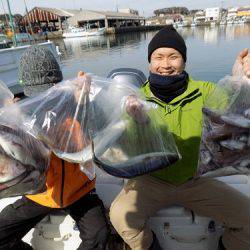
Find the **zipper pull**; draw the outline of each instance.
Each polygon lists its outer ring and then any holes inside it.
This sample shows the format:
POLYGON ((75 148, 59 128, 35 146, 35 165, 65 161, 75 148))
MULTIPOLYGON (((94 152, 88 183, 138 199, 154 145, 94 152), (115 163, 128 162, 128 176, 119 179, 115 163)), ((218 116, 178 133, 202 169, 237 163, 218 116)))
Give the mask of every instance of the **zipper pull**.
POLYGON ((171 113, 171 109, 169 104, 166 105, 167 113, 170 114, 171 113))

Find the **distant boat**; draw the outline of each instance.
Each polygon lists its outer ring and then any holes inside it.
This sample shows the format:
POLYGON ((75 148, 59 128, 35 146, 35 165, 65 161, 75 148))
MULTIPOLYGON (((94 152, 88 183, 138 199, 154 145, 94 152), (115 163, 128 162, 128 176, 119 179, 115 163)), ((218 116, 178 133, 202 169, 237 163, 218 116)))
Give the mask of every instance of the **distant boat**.
POLYGON ((12 40, 9 40, 7 36, 4 34, 0 34, 0 49, 2 49, 10 47, 11 41, 12 40))
POLYGON ((216 25, 216 21, 211 21, 210 24, 211 27, 215 27, 216 25))
POLYGON ((28 42, 35 41, 34 37, 28 33, 16 33, 16 37, 17 43, 24 43, 28 42))
POLYGON ((219 24, 222 25, 226 25, 227 23, 227 21, 225 20, 221 20, 219 24))
POLYGON ((185 21, 178 21, 174 23, 174 26, 175 28, 186 27, 188 26, 188 21, 184 20, 185 21))
MULTIPOLYGON (((16 38, 16 41, 18 46, 20 46, 19 44, 25 45, 23 44, 28 43, 35 42, 35 40, 33 36, 28 33, 17 33, 15 34, 16 38)), ((11 47, 12 43, 13 44, 12 40, 8 38, 8 36, 4 34, 0 34, 0 49, 2 48, 6 48, 11 47)))
POLYGON ((191 27, 193 27, 197 26, 197 24, 194 20, 191 24, 191 27))
POLYGON ((63 33, 63 37, 66 38, 79 37, 96 36, 104 35, 105 31, 105 28, 89 29, 85 28, 81 28, 71 27, 68 31, 64 32, 63 33))
POLYGON ((234 20, 233 19, 229 19, 228 21, 227 19, 227 25, 231 25, 234 24, 234 20))
POLYGON ((246 23, 246 19, 245 18, 241 18, 237 20, 237 24, 245 24, 246 23))

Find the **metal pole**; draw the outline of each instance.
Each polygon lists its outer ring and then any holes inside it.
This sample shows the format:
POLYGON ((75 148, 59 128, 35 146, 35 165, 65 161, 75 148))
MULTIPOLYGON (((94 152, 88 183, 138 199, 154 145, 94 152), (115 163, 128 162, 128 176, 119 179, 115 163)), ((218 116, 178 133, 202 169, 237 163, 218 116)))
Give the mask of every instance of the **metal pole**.
POLYGON ((6 26, 10 25, 7 23, 9 23, 8 19, 6 15, 6 12, 4 6, 3 1, 1 0, 1 2, 4 13, 6 25, 6 26))
MULTIPOLYGON (((35 37, 34 32, 30 21, 27 5, 25 0, 24 1, 25 9, 28 22, 28 25, 32 36, 35 41, 35 37)), ((26 27, 26 22, 25 25, 26 27)))
POLYGON ((17 42, 15 33, 15 29, 12 15, 10 7, 9 0, 7 0, 8 9, 9 13, 10 23, 13 34, 13 45, 16 47, 17 46, 17 42))

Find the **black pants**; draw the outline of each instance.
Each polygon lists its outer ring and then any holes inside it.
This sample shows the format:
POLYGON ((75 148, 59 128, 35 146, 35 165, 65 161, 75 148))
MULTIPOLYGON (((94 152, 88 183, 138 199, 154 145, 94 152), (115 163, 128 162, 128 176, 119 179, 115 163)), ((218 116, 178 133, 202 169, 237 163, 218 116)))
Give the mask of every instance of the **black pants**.
MULTIPOLYGON (((52 211, 58 210, 39 205, 25 197, 21 199, 3 209, 0 215, 0 250, 20 249, 29 249, 27 245, 21 240, 33 227, 52 211)), ((103 203, 95 192, 92 191, 71 205, 64 209, 76 222, 77 225, 80 232, 80 237, 82 242, 78 249, 105 249, 105 247, 108 235, 108 226, 105 215, 103 203)))

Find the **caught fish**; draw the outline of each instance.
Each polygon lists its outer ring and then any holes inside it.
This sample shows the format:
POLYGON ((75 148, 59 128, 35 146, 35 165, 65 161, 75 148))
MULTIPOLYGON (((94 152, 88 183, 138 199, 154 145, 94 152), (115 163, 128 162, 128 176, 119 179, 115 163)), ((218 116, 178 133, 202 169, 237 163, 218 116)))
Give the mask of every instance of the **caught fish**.
POLYGON ((244 111, 244 116, 249 119, 250 119, 250 108, 244 111))
MULTIPOLYGON (((247 115, 249 109, 243 111, 240 109, 239 113, 234 113, 229 110, 224 114, 211 110, 207 108, 203 108, 204 120, 202 139, 200 150, 200 158, 199 162, 198 175, 204 177, 209 177, 224 176, 238 174, 250 174, 250 168, 249 164, 250 158, 250 147, 249 143, 250 139, 250 120, 247 115)), ((234 111, 237 112, 237 107, 234 105, 234 111)))
POLYGON ((48 150, 43 143, 37 140, 33 137, 20 129, 15 129, 4 125, 0 125, 0 149, 7 155, 20 162, 25 165, 29 165, 43 169, 46 165, 44 161, 48 154, 48 150))
POLYGON ((201 159, 202 163, 204 164, 208 164, 212 159, 212 157, 209 151, 207 150, 203 150, 205 149, 201 150, 200 149, 201 159))
MULTIPOLYGON (((202 173, 202 177, 210 177, 208 178, 223 176, 235 175, 239 174, 239 171, 240 169, 235 168, 231 166, 227 166, 225 167, 219 168, 212 171, 209 171, 203 174, 202 173)), ((244 173, 243 171, 242 173, 244 173)))
POLYGON ((245 128, 250 129, 250 119, 247 118, 241 115, 235 114, 231 114, 229 115, 222 115, 221 118, 222 121, 230 125, 235 126, 241 128, 245 128))
MULTIPOLYGON (((105 129, 96 137, 93 140, 96 150, 96 155, 102 155, 110 146, 114 142, 120 137, 125 130, 126 126, 126 121, 120 121, 105 129)), ((57 150, 53 151, 55 155, 60 158, 70 162, 79 163, 85 163, 92 160, 93 153, 92 152, 92 148, 90 144, 87 147, 80 151, 75 153, 69 153, 57 150)))
MULTIPOLYGON (((209 116, 210 121, 218 124, 222 124, 239 127, 240 128, 250 128, 250 120, 247 116, 247 114, 244 115, 246 116, 239 114, 235 114, 229 113, 231 114, 225 114, 221 115, 221 114, 211 110, 207 108, 203 108, 202 111, 208 118, 209 116)), ((246 110, 245 112, 250 112, 250 111, 246 110)))
POLYGON ((26 170, 24 165, 23 165, 19 162, 3 154, 1 154, 0 157, 0 182, 3 183, 11 180, 16 178, 17 177, 22 175, 26 170))
POLYGON ((93 160, 95 164, 109 174, 117 177, 124 178, 131 178, 149 173, 150 172, 158 170, 166 167, 175 163, 180 159, 178 154, 161 152, 150 153, 136 156, 124 162, 120 163, 113 163, 105 161, 93 154, 93 160))
POLYGON ((7 182, 1 183, 0 184, 0 199, 8 197, 18 196, 22 195, 31 194, 35 194, 40 192, 44 192, 46 189, 46 176, 45 174, 41 174, 38 170, 33 170, 29 172, 25 172, 21 175, 7 182))
POLYGON ((200 149, 198 168, 198 176, 205 177, 215 177, 242 174, 250 175, 250 92, 250 87, 249 82, 245 77, 226 76, 218 82, 214 90, 208 98, 205 105, 207 106, 202 109, 203 115, 203 128, 200 149))
POLYGON ((46 176, 45 172, 47 169, 49 162, 49 151, 43 143, 38 141, 30 135, 19 129, 0 124, 0 198, 8 197, 26 194, 32 194, 38 192, 44 187, 46 176))
POLYGON ((223 122, 221 120, 220 113, 218 113, 208 108, 204 108, 206 107, 202 108, 202 110, 203 114, 207 116, 210 120, 212 122, 219 123, 217 124, 222 124, 223 122))
POLYGON ((232 140, 224 140, 226 141, 222 141, 221 140, 220 145, 228 149, 233 150, 243 150, 246 145, 246 143, 240 141, 232 140))

